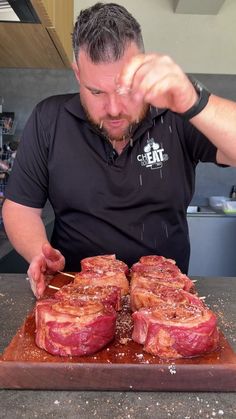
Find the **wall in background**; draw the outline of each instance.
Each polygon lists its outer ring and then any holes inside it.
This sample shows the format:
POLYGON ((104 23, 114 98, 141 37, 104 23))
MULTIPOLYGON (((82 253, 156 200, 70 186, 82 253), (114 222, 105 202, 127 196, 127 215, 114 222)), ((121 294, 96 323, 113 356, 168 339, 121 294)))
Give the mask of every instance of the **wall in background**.
MULTIPOLYGON (((217 15, 185 14, 178 14, 174 12, 175 0, 118 0, 114 3, 119 3, 128 9, 135 17, 139 22, 142 28, 145 45, 147 52, 158 52, 170 55, 187 73, 191 72, 207 74, 235 74, 236 66, 236 41, 235 30, 236 0, 225 0, 224 4, 217 15)), ((96 3, 96 0, 74 0, 74 17, 77 17, 81 9, 84 9, 96 3)), ((206 0, 195 0, 195 2, 204 3, 206 0)), ((109 3, 111 0, 103 0, 104 3, 109 3)))
POLYGON ((78 84, 75 78, 72 70, 60 70, 24 69, 0 68, 0 96, 4 97, 3 111, 15 111, 15 116, 18 120, 15 137, 19 137, 24 127, 25 123, 33 109, 33 108, 38 102, 47 97, 56 94, 70 93, 78 91, 78 84))
MULTIPOLYGON (((236 184, 236 168, 222 168, 210 163, 205 164, 201 163, 197 166, 196 175, 196 184, 195 193, 192 202, 193 205, 207 205, 208 203, 207 196, 229 196, 230 191, 233 184, 236 184)), ((214 94, 236 101, 236 75, 191 74, 198 79, 214 94)))
MULTIPOLYGON (((14 111, 18 122, 17 128, 13 139, 19 139, 23 128, 27 119, 36 103, 48 96, 56 94, 69 93, 78 91, 78 86, 72 70, 42 70, 20 69, 0 69, 0 96, 4 97, 3 111, 14 111)), ((192 203, 194 205, 203 205, 207 204, 207 197, 211 195, 228 195, 233 184, 236 184, 236 168, 222 168, 218 167, 213 164, 199 164, 197 169, 196 190, 192 203)), ((214 93, 236 101, 236 75, 214 75, 204 74, 194 75, 200 80, 214 93)))

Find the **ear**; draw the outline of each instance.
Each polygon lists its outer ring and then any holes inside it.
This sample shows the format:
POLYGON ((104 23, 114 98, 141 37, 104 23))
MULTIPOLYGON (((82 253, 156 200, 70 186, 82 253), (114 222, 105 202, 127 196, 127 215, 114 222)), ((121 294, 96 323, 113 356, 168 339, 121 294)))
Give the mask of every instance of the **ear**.
POLYGON ((74 60, 74 62, 72 62, 72 68, 74 72, 76 78, 79 84, 80 82, 79 69, 77 64, 74 60))

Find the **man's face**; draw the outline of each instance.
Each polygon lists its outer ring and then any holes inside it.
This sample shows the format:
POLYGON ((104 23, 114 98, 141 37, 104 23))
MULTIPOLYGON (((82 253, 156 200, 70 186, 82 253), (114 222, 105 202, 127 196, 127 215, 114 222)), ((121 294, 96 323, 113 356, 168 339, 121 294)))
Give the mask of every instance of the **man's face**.
POLYGON ((126 94, 122 95, 117 92, 117 79, 124 65, 134 56, 140 53, 140 49, 133 43, 127 47, 123 56, 120 60, 109 63, 104 62, 95 64, 90 59, 84 50, 80 50, 78 60, 78 65, 74 65, 75 74, 80 85, 80 94, 82 104, 91 122, 102 129, 111 140, 122 140, 125 136, 129 136, 129 132, 132 125, 143 118, 146 112, 147 106, 142 103, 135 103, 130 94, 126 94))

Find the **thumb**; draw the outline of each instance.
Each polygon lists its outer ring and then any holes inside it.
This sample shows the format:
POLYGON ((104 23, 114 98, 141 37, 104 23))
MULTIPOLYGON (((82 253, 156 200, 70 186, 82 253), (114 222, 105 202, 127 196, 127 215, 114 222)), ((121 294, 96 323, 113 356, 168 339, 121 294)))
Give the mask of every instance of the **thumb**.
POLYGON ((61 253, 56 249, 52 247, 50 243, 47 242, 42 245, 42 252, 46 259, 48 259, 52 261, 58 261, 61 257, 61 253))

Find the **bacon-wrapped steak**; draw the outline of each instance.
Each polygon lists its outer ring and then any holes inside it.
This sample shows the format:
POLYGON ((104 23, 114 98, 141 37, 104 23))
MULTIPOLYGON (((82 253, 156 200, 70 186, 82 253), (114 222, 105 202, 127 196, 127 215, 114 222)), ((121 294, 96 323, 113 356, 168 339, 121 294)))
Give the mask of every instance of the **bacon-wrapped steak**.
POLYGON ((182 289, 174 289, 173 287, 158 285, 150 283, 149 284, 145 283, 145 288, 140 286, 134 287, 131 293, 131 310, 136 311, 142 308, 145 308, 162 306, 165 304, 173 307, 177 305, 181 305, 186 304, 196 305, 199 307, 203 307, 203 302, 197 296, 185 291, 182 289))
POLYGON ((144 265, 153 265, 158 266, 156 265, 162 266, 167 264, 172 265, 176 265, 176 264, 175 260, 168 258, 163 257, 165 256, 155 255, 149 255, 145 256, 142 256, 138 262, 144 265))
POLYGON ((194 284, 187 275, 181 273, 181 272, 177 274, 173 274, 167 270, 165 271, 157 271, 153 270, 149 272, 143 272, 142 274, 138 272, 133 272, 131 276, 131 281, 130 286, 131 290, 131 294, 136 287, 140 287, 144 288, 149 289, 150 285, 155 286, 161 285, 162 286, 171 287, 174 289, 182 289, 188 292, 192 292, 194 289, 194 284))
POLYGON ((92 354, 103 348, 106 345, 114 338, 116 322, 116 311, 110 306, 104 306, 101 302, 85 301, 80 301, 80 303, 73 304, 69 301, 49 299, 36 302, 36 345, 54 355, 66 356, 70 355, 79 356, 92 354))
MULTIPOLYGON (((152 255, 143 257, 131 267, 131 307, 134 312, 132 316, 134 323, 132 339, 143 346, 145 351, 164 359, 171 359, 198 356, 216 350, 219 343, 219 336, 216 317, 195 294, 188 293, 195 290, 193 283, 187 276, 183 274, 172 259, 167 259, 163 256, 152 255)), ((121 308, 121 297, 129 293, 129 283, 126 276, 129 267, 121 261, 117 260, 115 254, 84 258, 81 262, 82 271, 75 275, 74 282, 63 287, 54 295, 54 299, 43 300, 36 303, 36 344, 50 353, 63 356, 72 355, 79 356, 93 354, 109 343, 115 337, 116 311, 121 308)))
POLYGON ((117 311, 121 309, 121 291, 119 287, 115 286, 94 286, 86 285, 82 286, 78 284, 74 283, 69 284, 64 286, 58 291, 54 294, 54 298, 61 300, 68 300, 74 304, 81 301, 91 301, 100 302, 106 305, 110 305, 117 311))
POLYGON ((131 270, 131 293, 136 286, 147 288, 149 284, 156 285, 160 285, 175 288, 180 288, 185 290, 189 292, 194 290, 194 286, 192 281, 185 274, 184 275, 176 265, 174 260, 165 258, 166 257, 155 255, 148 256, 144 256, 140 258, 139 262, 132 265, 131 270))
POLYGON ((81 267, 82 271, 90 271, 103 274, 104 273, 108 271, 117 272, 123 272, 124 274, 128 274, 129 270, 128 266, 122 261, 116 259, 115 253, 111 255, 103 255, 91 257, 88 257, 81 260, 81 267))
POLYGON ((199 307, 185 304, 187 305, 178 305, 171 309, 171 307, 166 305, 158 308, 141 309, 133 313, 134 327, 132 337, 134 341, 144 345, 144 350, 147 352, 165 359, 172 359, 188 357, 194 357, 208 353, 217 349, 219 342, 219 333, 217 327, 217 322, 216 317, 213 312, 206 307, 199 307))
POLYGON ((100 286, 100 287, 107 286, 115 286, 120 288, 122 296, 129 293, 129 283, 126 276, 123 272, 115 271, 108 271, 101 273, 89 271, 82 271, 75 275, 74 283, 79 285, 100 286))

